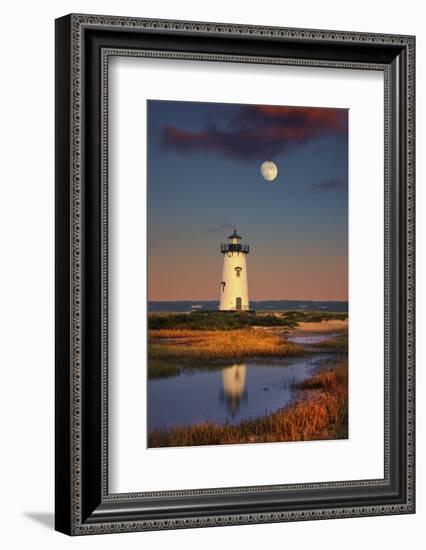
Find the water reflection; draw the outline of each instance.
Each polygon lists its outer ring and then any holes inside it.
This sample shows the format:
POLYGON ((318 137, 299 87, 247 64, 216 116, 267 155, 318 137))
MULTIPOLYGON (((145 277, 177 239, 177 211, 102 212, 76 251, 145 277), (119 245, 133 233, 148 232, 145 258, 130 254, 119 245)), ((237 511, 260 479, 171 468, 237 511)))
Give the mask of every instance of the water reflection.
POLYGON ((298 394, 293 388, 293 383, 304 379, 318 369, 325 368, 334 362, 336 356, 325 353, 268 362, 249 362, 228 365, 221 368, 212 368, 201 365, 188 368, 180 366, 180 375, 148 380, 148 430, 156 428, 167 428, 178 425, 190 425, 202 422, 211 422, 236 424, 244 420, 265 415, 291 403, 297 398, 298 394))
POLYGON ((222 387, 220 393, 220 401, 226 404, 234 419, 238 411, 240 404, 247 401, 247 392, 245 388, 246 378, 246 372, 247 368, 245 364, 236 364, 232 366, 222 369, 222 387))

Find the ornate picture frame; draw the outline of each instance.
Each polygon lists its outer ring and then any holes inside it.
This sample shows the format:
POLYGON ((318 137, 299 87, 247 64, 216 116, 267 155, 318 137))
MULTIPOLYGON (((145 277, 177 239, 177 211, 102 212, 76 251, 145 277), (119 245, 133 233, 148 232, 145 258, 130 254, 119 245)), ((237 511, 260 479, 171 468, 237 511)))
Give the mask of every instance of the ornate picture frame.
POLYGON ((196 527, 415 513, 414 388, 414 249, 415 119, 415 37, 407 36, 225 24, 72 14, 56 20, 56 432, 56 530, 71 535, 78 535, 196 527), (110 493, 108 489, 108 265, 108 60, 113 56, 181 59, 382 71, 384 78, 384 182, 385 240, 384 269, 385 292, 384 339, 384 479, 236 487, 141 493, 110 493))

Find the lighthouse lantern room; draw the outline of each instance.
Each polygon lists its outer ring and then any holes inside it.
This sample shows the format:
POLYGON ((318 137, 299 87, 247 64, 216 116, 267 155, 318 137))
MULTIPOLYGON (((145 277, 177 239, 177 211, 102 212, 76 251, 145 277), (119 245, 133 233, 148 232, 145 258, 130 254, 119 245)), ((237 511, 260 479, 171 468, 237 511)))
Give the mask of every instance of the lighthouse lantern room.
POLYGON ((223 311, 249 311, 249 307, 247 273, 246 257, 249 252, 249 246, 246 244, 241 244, 242 237, 237 234, 235 229, 233 234, 228 237, 228 243, 221 245, 221 252, 223 255, 223 267, 220 294, 220 302, 219 309, 223 311))

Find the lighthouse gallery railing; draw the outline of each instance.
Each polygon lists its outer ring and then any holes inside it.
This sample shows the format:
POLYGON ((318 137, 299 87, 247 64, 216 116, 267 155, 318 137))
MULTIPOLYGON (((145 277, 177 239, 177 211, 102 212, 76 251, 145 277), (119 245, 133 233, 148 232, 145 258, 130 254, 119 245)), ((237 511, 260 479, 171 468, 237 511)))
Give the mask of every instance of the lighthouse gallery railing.
POLYGON ((221 251, 222 253, 233 252, 242 252, 248 254, 249 252, 249 245, 244 244, 232 244, 226 243, 228 244, 221 244, 221 251))

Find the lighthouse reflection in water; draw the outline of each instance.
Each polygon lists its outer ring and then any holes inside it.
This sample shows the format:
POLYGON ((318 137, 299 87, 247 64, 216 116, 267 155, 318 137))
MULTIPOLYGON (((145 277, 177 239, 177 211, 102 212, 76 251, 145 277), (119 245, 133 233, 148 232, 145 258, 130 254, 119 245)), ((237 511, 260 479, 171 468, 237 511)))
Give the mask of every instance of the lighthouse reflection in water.
POLYGON ((236 365, 222 369, 222 388, 220 394, 220 400, 226 404, 228 409, 232 416, 234 418, 239 409, 241 402, 247 402, 247 392, 245 387, 246 381, 246 370, 247 368, 245 364, 234 364, 236 365))
POLYGON ((288 358, 273 362, 247 361, 243 363, 233 363, 217 368, 199 367, 186 368, 182 365, 175 375, 148 379, 148 426, 150 430, 157 428, 171 428, 175 426, 189 426, 203 422, 212 422, 223 425, 227 423, 235 425, 243 421, 264 416, 290 404, 298 397, 298 390, 294 388, 294 384, 305 379, 314 372, 329 365, 331 354, 317 354, 288 358))

